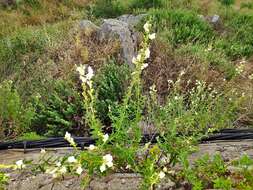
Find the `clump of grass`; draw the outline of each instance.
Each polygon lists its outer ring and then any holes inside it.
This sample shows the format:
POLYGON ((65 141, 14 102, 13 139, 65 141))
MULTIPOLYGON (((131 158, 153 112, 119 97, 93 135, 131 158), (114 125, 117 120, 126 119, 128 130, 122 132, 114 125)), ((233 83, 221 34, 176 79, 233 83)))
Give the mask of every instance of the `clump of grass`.
POLYGON ((249 13, 234 13, 225 21, 226 31, 227 31, 225 35, 226 36, 221 36, 221 39, 216 41, 216 46, 218 49, 222 49, 226 54, 228 56, 233 60, 244 57, 250 57, 253 53, 253 38, 251 34, 251 31, 253 31, 253 15, 249 13))
POLYGON ((154 18, 156 25, 156 30, 160 32, 163 37, 167 40, 175 47, 179 46, 180 44, 189 43, 202 43, 207 44, 214 38, 214 33, 210 25, 204 21, 194 12, 187 10, 179 10, 181 9, 173 10, 160 9, 156 10, 152 10, 150 13, 154 18))
POLYGON ((1 74, 0 81, 6 78, 11 78, 15 74, 17 75, 20 71, 33 65, 48 51, 58 44, 66 35, 68 31, 72 24, 68 22, 66 23, 62 23, 50 26, 46 26, 42 28, 31 27, 26 29, 20 29, 20 31, 10 36, 0 39, 0 70, 1 74))
POLYGON ((16 31, 16 30, 20 28, 24 28, 28 26, 42 26, 48 23, 54 23, 69 19, 72 20, 80 19, 85 16, 85 11, 83 11, 85 7, 89 4, 89 0, 54 1, 48 0, 36 1, 38 0, 20 0, 10 6, 5 7, 0 7, 0 37, 4 37, 9 35, 16 31))
POLYGON ((17 138, 17 140, 22 141, 29 141, 38 140, 42 140, 46 138, 46 137, 39 135, 35 132, 28 132, 26 133, 25 133, 21 136, 17 138))

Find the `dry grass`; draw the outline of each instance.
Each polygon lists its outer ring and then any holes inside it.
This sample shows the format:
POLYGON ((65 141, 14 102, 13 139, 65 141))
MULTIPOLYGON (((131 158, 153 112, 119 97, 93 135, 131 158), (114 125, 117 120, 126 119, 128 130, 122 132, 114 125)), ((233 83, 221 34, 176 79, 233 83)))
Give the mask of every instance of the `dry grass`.
POLYGON ((34 7, 28 4, 24 3, 16 7, 6 8, 0 8, 0 37, 3 36, 8 35, 17 29, 22 27, 38 25, 43 25, 47 23, 54 23, 58 21, 69 19, 78 19, 84 16, 84 9, 90 2, 90 0, 74 0, 67 4, 61 1, 41 0, 38 7, 34 7))

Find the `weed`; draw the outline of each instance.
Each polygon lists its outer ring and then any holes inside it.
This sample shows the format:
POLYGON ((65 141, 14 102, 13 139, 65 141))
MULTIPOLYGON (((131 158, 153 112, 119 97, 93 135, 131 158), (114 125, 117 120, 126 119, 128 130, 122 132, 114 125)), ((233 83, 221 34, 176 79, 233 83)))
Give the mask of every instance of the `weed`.
POLYGON ((175 48, 181 44, 188 43, 202 43, 209 44, 210 40, 212 39, 214 35, 212 30, 210 26, 199 17, 196 13, 186 10, 173 10, 157 9, 159 10, 154 10, 150 12, 150 16, 151 14, 154 18, 156 25, 156 30, 157 30, 163 34, 160 35, 164 36, 175 48))
POLYGON ((0 125, 1 123, 0 134, 2 139, 9 138, 14 138, 21 134, 30 129, 29 126, 30 128, 31 121, 34 116, 34 111, 31 105, 26 105, 26 106, 22 104, 19 94, 13 86, 12 81, 5 81, 1 83, 0 84, 0 125))

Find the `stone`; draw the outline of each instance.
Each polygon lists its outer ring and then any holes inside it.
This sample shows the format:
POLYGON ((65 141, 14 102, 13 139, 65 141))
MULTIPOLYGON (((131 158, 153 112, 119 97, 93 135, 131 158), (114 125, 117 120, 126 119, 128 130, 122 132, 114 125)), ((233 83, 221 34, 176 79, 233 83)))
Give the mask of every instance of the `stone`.
POLYGON ((220 20, 220 16, 218 15, 213 15, 210 20, 211 22, 211 23, 215 24, 219 22, 220 20))
POLYGON ((99 30, 100 28, 96 25, 90 21, 88 20, 82 20, 81 22, 80 20, 79 26, 80 24, 80 28, 84 33, 85 35, 89 36, 93 33, 99 30))
POLYGON ((98 32, 98 37, 100 41, 112 41, 119 40, 119 41, 121 45, 121 56, 123 60, 131 66, 132 66, 132 58, 136 55, 137 49, 137 37, 135 33, 131 27, 125 22, 115 19, 105 19, 102 25, 100 30, 98 32))
POLYGON ((216 15, 208 16, 199 15, 199 18, 204 21, 209 23, 214 29, 219 30, 221 27, 222 29, 222 24, 220 16, 215 14, 216 15))
POLYGON ((132 15, 126 14, 127 15, 123 15, 117 18, 119 20, 126 23, 131 27, 133 27, 140 23, 141 20, 147 16, 147 14, 142 14, 134 16, 136 15, 132 15))
POLYGON ((168 178, 164 178, 161 182, 161 183, 156 186, 156 190, 171 190, 175 189, 176 185, 176 183, 172 181, 168 178))

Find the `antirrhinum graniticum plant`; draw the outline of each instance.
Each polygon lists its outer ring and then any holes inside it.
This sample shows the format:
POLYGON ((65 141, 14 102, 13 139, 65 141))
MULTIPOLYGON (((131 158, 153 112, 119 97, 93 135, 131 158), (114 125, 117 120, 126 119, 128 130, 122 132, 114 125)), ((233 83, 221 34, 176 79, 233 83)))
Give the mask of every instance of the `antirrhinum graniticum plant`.
POLYGON ((141 44, 141 48, 138 53, 134 58, 133 56, 132 62, 135 67, 131 77, 131 81, 124 98, 122 104, 119 109, 119 116, 111 118, 113 122, 114 133, 113 133, 111 138, 115 141, 122 145, 127 145, 136 143, 137 146, 141 139, 141 132, 138 124, 142 119, 142 115, 144 103, 144 98, 141 93, 142 91, 141 79, 141 75, 143 70, 148 67, 148 63, 145 62, 150 58, 150 44, 151 40, 155 39, 156 35, 155 33, 151 33, 151 28, 152 26, 150 22, 146 22, 144 26, 144 36, 143 41, 141 44), (132 115, 134 115, 130 120, 129 115, 129 110, 133 111, 132 115), (123 138, 125 140, 119 140, 123 138))
POLYGON ((88 72, 86 74, 86 65, 82 65, 76 68, 77 72, 78 71, 80 79, 82 83, 82 88, 83 92, 82 93, 84 105, 84 107, 86 111, 85 117, 85 121, 87 122, 91 129, 92 137, 96 139, 98 139, 98 143, 100 143, 104 142, 105 144, 105 138, 106 134, 104 135, 102 131, 102 125, 98 118, 97 118, 95 106, 96 97, 94 88, 93 87, 93 81, 92 79, 94 75, 94 71, 91 66, 87 66, 87 70, 88 72))

